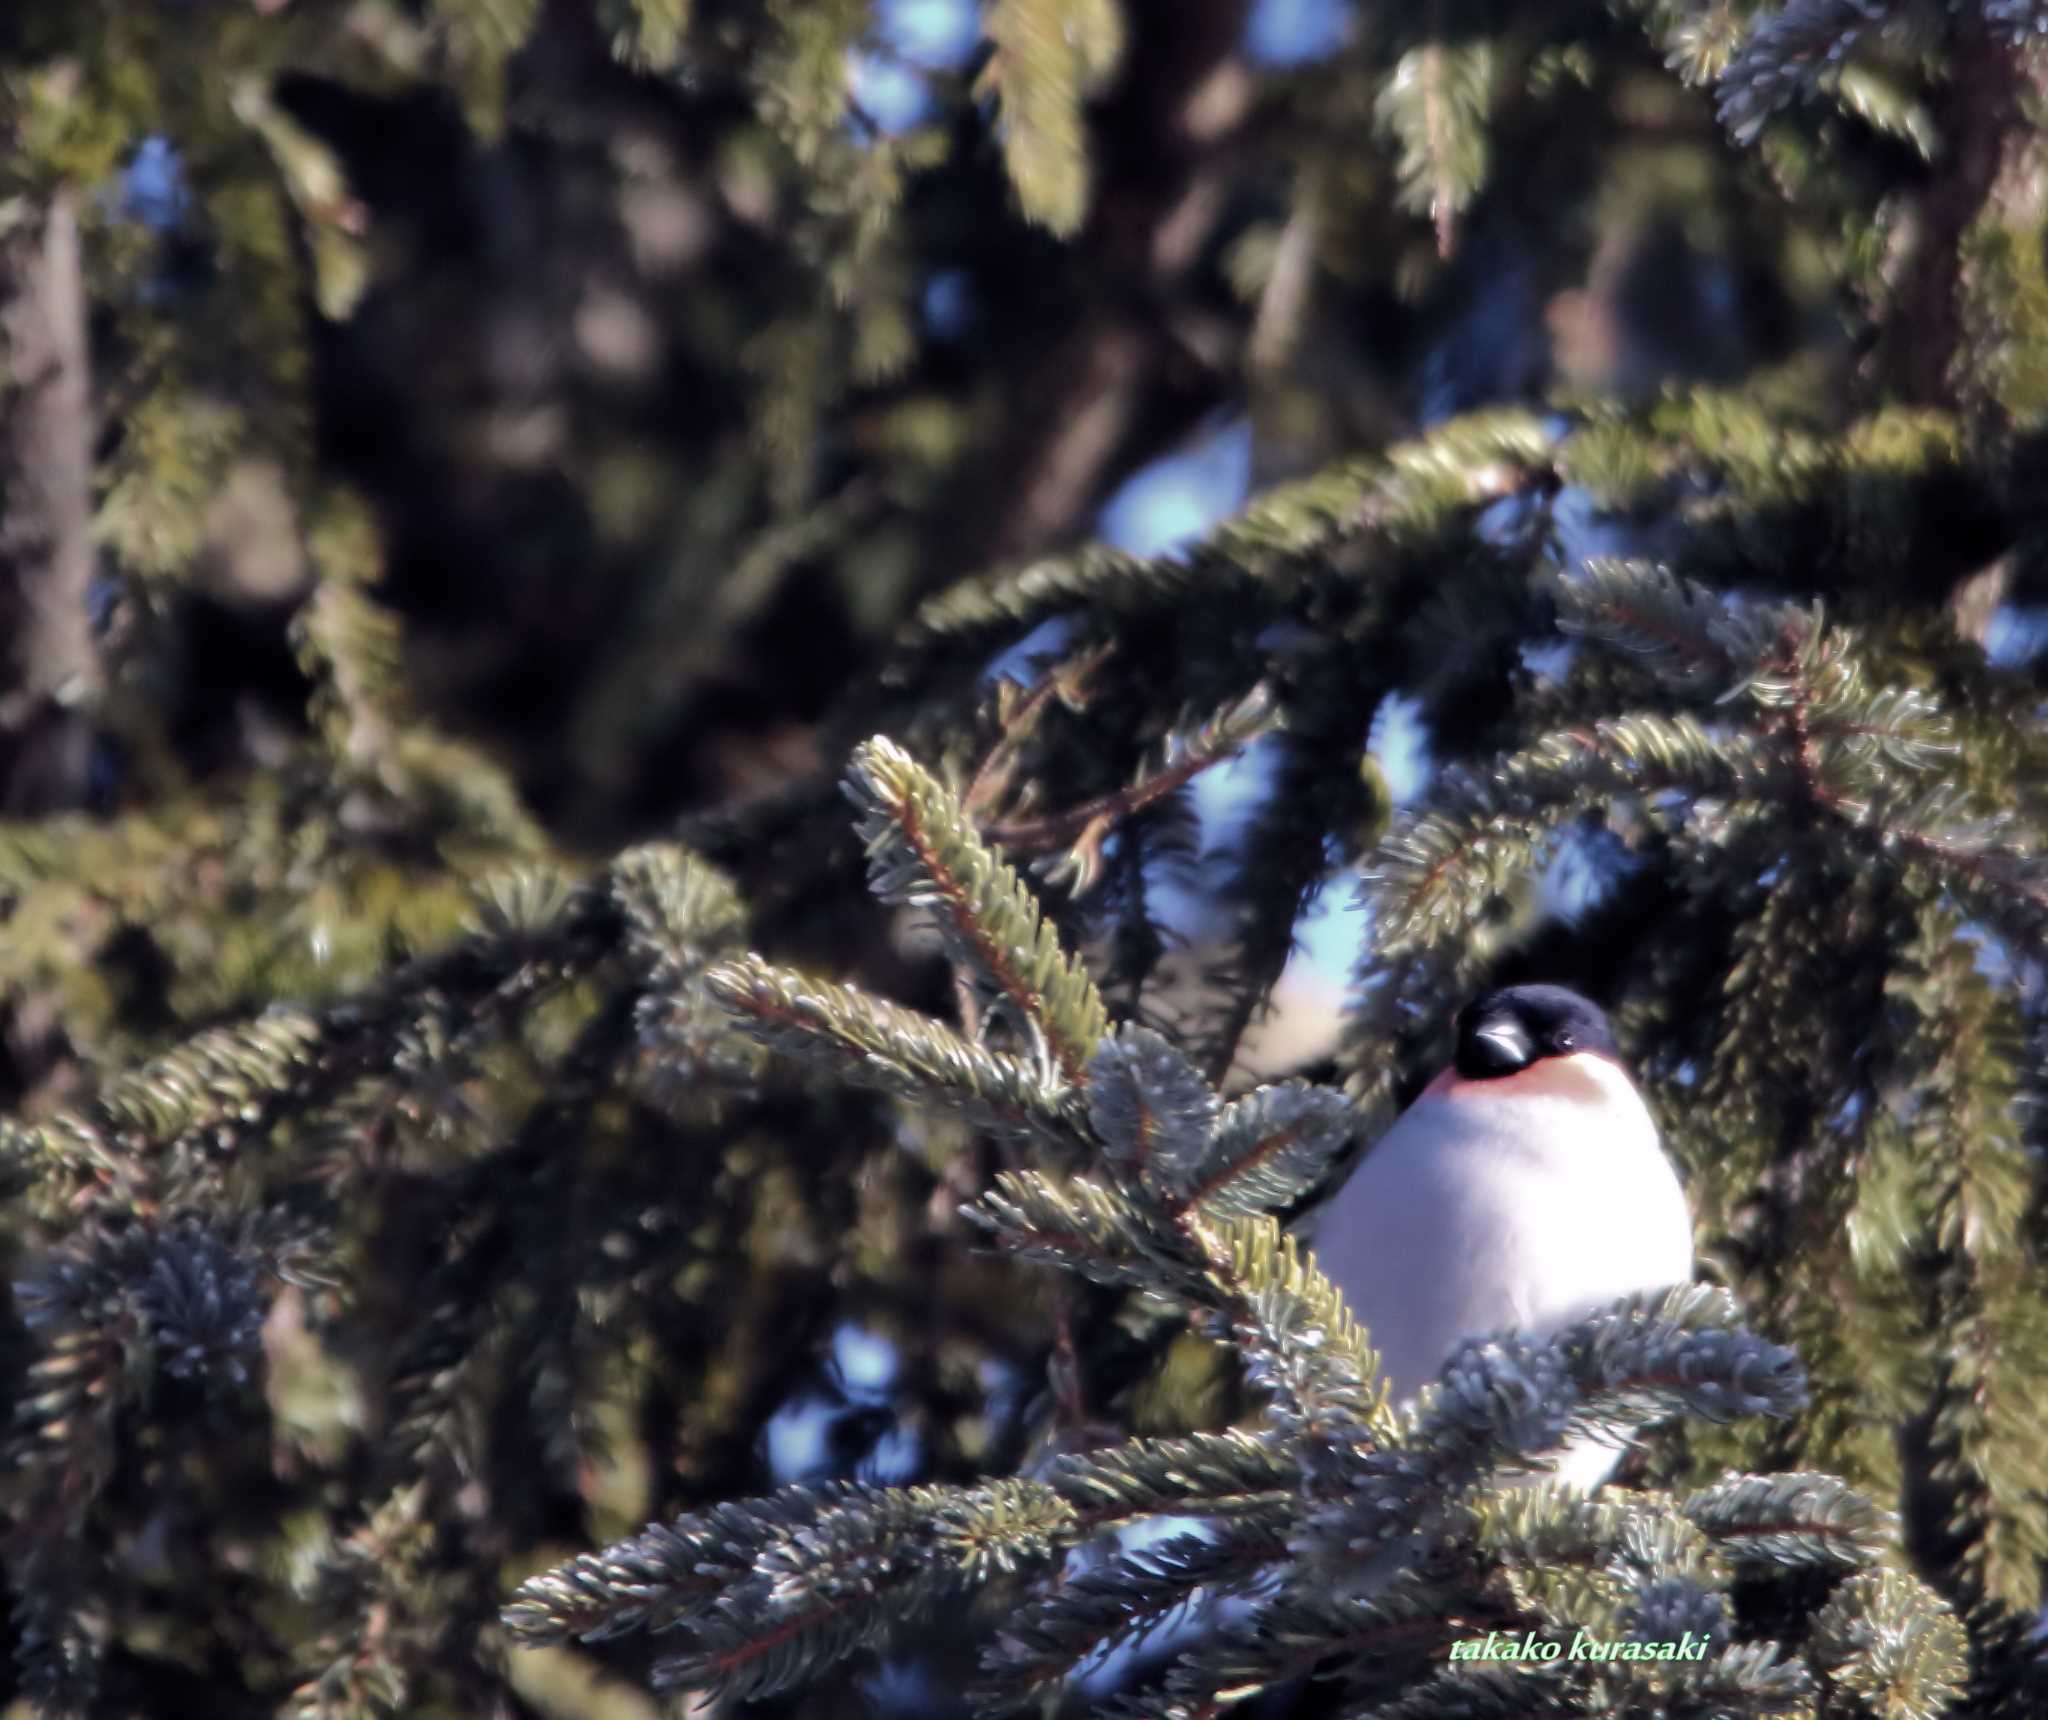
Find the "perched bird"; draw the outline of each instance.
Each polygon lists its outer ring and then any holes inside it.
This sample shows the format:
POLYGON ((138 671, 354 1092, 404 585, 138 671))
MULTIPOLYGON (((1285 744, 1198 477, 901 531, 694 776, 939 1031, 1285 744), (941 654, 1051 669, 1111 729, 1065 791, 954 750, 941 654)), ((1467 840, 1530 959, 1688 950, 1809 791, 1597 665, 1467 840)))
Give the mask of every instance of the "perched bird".
MULTIPOLYGON (((1433 1379, 1459 1341, 1512 1327, 1542 1338, 1628 1294, 1689 1282, 1693 1269, 1692 1230, 1686 1199, 1643 1100, 1619 1059, 1609 1022, 1597 1006, 1561 986, 1522 985, 1487 992, 1458 1015, 1455 1057, 1372 1148, 1318 1217, 1312 1240, 1316 1257, 1367 1329, 1394 1398, 1408 1397, 1433 1379)), ((1586 1439, 1567 1449, 1553 1473, 1588 1490, 1599 1485, 1620 1460, 1616 1448, 1586 1439)))

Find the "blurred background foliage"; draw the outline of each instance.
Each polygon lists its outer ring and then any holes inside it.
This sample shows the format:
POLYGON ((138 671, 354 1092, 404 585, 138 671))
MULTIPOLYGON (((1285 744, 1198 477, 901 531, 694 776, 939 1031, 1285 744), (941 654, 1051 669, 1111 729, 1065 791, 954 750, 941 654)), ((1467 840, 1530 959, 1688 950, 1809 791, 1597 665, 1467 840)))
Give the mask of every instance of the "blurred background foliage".
MULTIPOLYGON (((2048 1472, 2039 1317, 2041 982, 2048 334, 2036 7, 1672 0, 12 0, 0 23, 0 1060, 17 1421, 5 1538, 16 1697, 54 1713, 644 1713, 638 1663, 507 1649, 493 1620, 512 1580, 648 1519, 796 1478, 949 1479, 1013 1468, 1046 1433, 1052 1319, 1037 1278, 973 1254, 955 1209, 995 1162, 964 1126, 763 1065, 727 1035, 694 976, 746 945, 944 1014, 954 979, 929 944, 873 908, 836 783, 852 743, 883 730, 946 771, 1095 961, 1113 1009, 1173 1026, 1212 1072, 1341 1071, 1372 1118, 1426 1074, 1443 1005, 1482 976, 1563 978, 1617 1006, 1693 1183, 1716 1268, 1837 1393, 1781 1450, 1693 1456, 1831 1465, 1903 1505, 1921 1566, 1979 1621, 1990 1712, 2027 1712, 2048 1472), (1826 601, 1885 737, 1857 815, 1777 781, 1674 829, 1636 779, 1506 774, 1506 812, 1459 776, 1615 710, 1691 697, 1560 630, 1546 576, 1648 557, 1741 603, 1826 601), (1897 817, 1930 841, 1977 816, 1975 895, 1884 837, 1921 715, 1943 709, 1957 803, 1897 817), (1441 899, 1346 911, 1357 865, 1396 880, 1410 839, 1481 858, 1441 899)), ((1220 1426, 1238 1402, 1217 1355, 1108 1299, 1085 1320, 1087 1401, 1125 1432, 1220 1426)), ((956 1712, 966 1647, 947 1632, 789 1705, 806 1713, 956 1712)))

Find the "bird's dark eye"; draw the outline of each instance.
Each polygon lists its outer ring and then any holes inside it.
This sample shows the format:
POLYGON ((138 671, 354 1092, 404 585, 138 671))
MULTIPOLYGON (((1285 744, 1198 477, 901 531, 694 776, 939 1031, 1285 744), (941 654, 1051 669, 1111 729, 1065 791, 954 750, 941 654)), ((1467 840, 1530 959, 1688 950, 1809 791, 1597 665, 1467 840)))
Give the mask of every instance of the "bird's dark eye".
POLYGON ((1568 1050, 1574 1047, 1576 1043, 1575 1035, 1568 1031, 1561 1031, 1555 1035, 1555 1044, 1559 1050, 1568 1050))

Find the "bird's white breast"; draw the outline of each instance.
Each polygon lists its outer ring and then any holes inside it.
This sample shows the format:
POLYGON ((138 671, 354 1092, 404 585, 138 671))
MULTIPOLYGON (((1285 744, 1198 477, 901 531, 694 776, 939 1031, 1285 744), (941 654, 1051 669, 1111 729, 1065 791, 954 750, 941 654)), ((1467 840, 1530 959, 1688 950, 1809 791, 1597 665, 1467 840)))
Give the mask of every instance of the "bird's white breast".
POLYGON ((1689 1281, 1693 1264, 1690 1220, 1681 1185, 1661 1149, 1654 1123, 1626 1073, 1601 1058, 1578 1055, 1544 1060, 1514 1077, 1434 1088, 1402 1115, 1334 1198, 1314 1233, 1314 1254, 1367 1329, 1395 1397, 1408 1396, 1433 1379, 1459 1340, 1513 1326, 1543 1337, 1627 1294, 1689 1281))

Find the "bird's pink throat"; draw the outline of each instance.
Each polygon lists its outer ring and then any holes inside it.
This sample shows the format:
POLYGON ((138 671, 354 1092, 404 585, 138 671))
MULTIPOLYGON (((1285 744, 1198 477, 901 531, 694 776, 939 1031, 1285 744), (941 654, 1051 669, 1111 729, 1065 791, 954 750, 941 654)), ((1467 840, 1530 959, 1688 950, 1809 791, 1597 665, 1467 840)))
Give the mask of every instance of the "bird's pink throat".
POLYGON ((1423 1096, 1455 1097, 1461 1094, 1482 1092, 1493 1097, 1547 1097, 1590 1100, 1603 1096, 1608 1088, 1597 1065, 1609 1061, 1589 1052, 1574 1052, 1566 1055, 1541 1058, 1513 1074, 1482 1079, 1460 1077, 1454 1066, 1448 1067, 1430 1083, 1423 1096))

